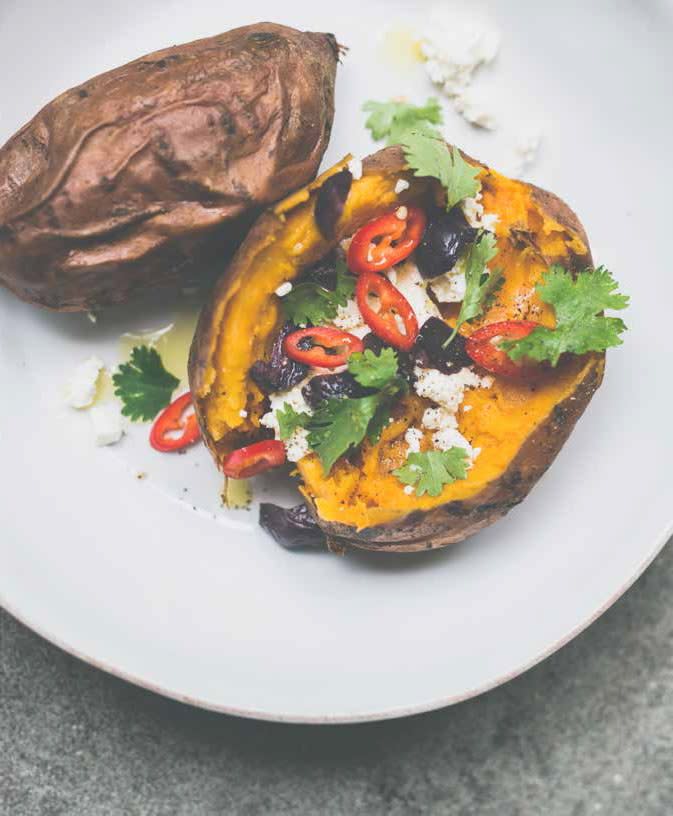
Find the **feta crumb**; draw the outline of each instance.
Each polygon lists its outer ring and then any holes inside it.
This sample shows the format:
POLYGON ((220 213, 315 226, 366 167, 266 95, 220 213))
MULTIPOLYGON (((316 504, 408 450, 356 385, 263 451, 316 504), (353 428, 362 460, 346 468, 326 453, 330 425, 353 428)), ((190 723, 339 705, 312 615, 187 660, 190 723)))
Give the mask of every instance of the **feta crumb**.
POLYGON ((337 314, 332 321, 333 325, 339 329, 353 333, 357 330, 364 330, 365 335, 370 329, 365 323, 358 307, 355 298, 350 298, 345 306, 338 306, 337 314))
POLYGON ((494 213, 485 213, 483 204, 481 203, 482 195, 481 190, 475 197, 464 199, 461 203, 461 207, 468 223, 474 228, 480 228, 485 229, 491 232, 495 232, 495 226, 498 220, 498 215, 494 213))
POLYGON ((403 492, 407 495, 411 495, 414 491, 414 487, 411 485, 407 485, 403 488, 403 492))
POLYGON ((467 388, 476 388, 481 387, 490 388, 494 379, 490 377, 480 377, 468 367, 462 368, 458 373, 447 375, 435 369, 426 369, 416 366, 415 373, 417 378, 414 387, 419 396, 429 399, 450 412, 455 414, 464 397, 464 393, 467 388))
POLYGON ((408 208, 405 206, 400 206, 395 212, 395 214, 398 219, 403 221, 407 219, 408 215, 408 208))
POLYGON ((423 438, 423 432, 419 429, 411 427, 406 432, 404 437, 408 447, 408 453, 416 453, 420 452, 420 444, 423 438))
POLYGON ((407 260, 397 266, 390 268, 386 273, 387 277, 402 294, 410 304, 416 315, 418 326, 422 327, 429 317, 441 317, 440 313, 437 307, 427 294, 428 282, 423 278, 414 262, 407 260))
POLYGON ((487 21, 478 19, 472 14, 453 8, 448 16, 442 3, 431 16, 421 43, 421 53, 425 60, 425 69, 432 82, 439 86, 447 97, 453 102, 457 112, 473 125, 491 129, 495 126, 495 120, 483 101, 476 99, 469 90, 478 67, 492 63, 499 51, 500 35, 487 21))
POLYGON ((279 286, 275 291, 275 293, 277 296, 282 298, 291 292, 293 287, 292 282, 286 281, 279 286))
POLYGON ((97 318, 98 320, 96 313, 92 311, 88 311, 87 313, 87 317, 90 322, 95 325, 97 322, 97 318))
POLYGON ((247 418, 248 416, 248 411, 244 409, 240 409, 239 412, 239 416, 242 418, 247 418))
POLYGON ((121 406, 115 402, 107 402, 93 406, 89 413, 94 433, 94 438, 96 446, 106 446, 114 444, 120 441, 124 433, 124 422, 121 410, 121 406))
POLYGON ((404 179, 398 179, 395 186, 394 191, 398 195, 407 190, 410 186, 409 182, 404 179))
POLYGON ((297 254, 302 252, 304 248, 304 244, 301 242, 296 242, 293 248, 293 254, 297 254))
POLYGON ((457 428, 458 424, 455 414, 441 407, 429 408, 425 410, 422 420, 422 426, 430 430, 440 430, 446 428, 457 428))
POLYGON ((472 405, 464 405, 463 408, 463 413, 465 413, 470 411, 474 408, 473 407, 472 405))
POLYGON ((311 452, 308 442, 308 431, 303 428, 297 428, 284 443, 286 451, 286 455, 289 462, 297 462, 311 452))
POLYGON ((464 298, 466 289, 465 266, 465 261, 461 258, 454 267, 430 282, 429 287, 437 300, 441 303, 448 303, 461 302, 464 298))
POLYGON ((362 160, 358 158, 353 158, 348 164, 348 168, 354 180, 358 180, 362 178, 363 173, 363 169, 362 160))
POLYGON ((98 357, 94 355, 85 360, 76 367, 66 385, 66 401, 69 406, 79 409, 89 407, 94 401, 99 374, 104 367, 103 361, 98 357))
POLYGON ((278 421, 276 415, 276 411, 288 404, 296 411, 300 413, 304 412, 310 414, 314 413, 303 397, 302 390, 310 378, 307 377, 293 388, 287 391, 273 393, 269 395, 270 405, 270 410, 261 417, 260 424, 265 427, 274 430, 276 440, 280 435, 278 421))
POLYGON ((434 448, 440 451, 446 451, 454 447, 460 447, 466 449, 471 461, 473 457, 473 450, 469 442, 465 438, 457 429, 448 427, 441 429, 434 433, 432 439, 434 448))

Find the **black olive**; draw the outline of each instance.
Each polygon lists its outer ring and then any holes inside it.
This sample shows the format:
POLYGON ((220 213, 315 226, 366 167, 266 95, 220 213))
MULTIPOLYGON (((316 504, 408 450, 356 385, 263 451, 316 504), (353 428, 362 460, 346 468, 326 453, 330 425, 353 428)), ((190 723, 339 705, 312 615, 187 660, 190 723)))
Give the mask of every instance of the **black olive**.
POLYGON ((434 278, 452 269, 468 246, 476 240, 478 230, 469 226, 460 207, 456 206, 448 212, 439 210, 430 215, 429 221, 420 244, 415 253, 416 263, 422 276, 427 279, 434 278))
POLYGON ((336 252, 333 251, 312 266, 305 270, 302 276, 302 280, 308 280, 318 284, 326 289, 334 290, 336 286, 336 265, 337 259, 336 252))
POLYGON ((420 331, 413 350, 413 354, 417 363, 423 367, 435 368, 446 374, 454 373, 473 363, 466 351, 465 340, 461 335, 457 335, 446 349, 444 345, 451 335, 453 330, 441 319, 434 317, 429 317, 423 325, 420 331))
POLYGON ((329 240, 335 237, 337 223, 341 217, 351 186, 353 178, 351 173, 347 168, 328 178, 321 186, 317 193, 314 211, 316 224, 324 238, 329 240))
POLYGON ((326 549, 326 537, 304 503, 291 508, 285 508, 269 503, 261 503, 260 508, 260 524, 280 545, 289 550, 312 548, 326 549))
POLYGON ((362 339, 365 350, 370 350, 375 354, 379 356, 381 352, 387 345, 384 341, 372 332, 368 332, 362 339))
POLYGON ((264 393, 288 390, 298 384, 308 373, 308 366, 290 359, 283 350, 283 342, 286 336, 297 329, 292 323, 286 323, 281 329, 273 344, 269 361, 256 361, 250 369, 250 376, 264 393))
POLYGON ((353 375, 348 372, 344 372, 314 376, 302 389, 302 393, 306 401, 311 407, 316 408, 323 401, 327 399, 364 396, 371 393, 371 389, 367 389, 357 383, 353 375))

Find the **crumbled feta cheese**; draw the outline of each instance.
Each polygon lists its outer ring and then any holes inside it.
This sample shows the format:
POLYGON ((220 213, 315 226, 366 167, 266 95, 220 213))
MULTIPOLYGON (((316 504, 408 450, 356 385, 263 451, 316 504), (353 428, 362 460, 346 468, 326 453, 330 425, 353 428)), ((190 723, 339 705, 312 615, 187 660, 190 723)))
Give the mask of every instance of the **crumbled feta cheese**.
POLYGON ((348 164, 348 168, 354 180, 358 180, 362 178, 363 173, 363 169, 362 160, 358 158, 353 158, 348 164))
POLYGON ((422 420, 422 426, 430 430, 440 430, 446 428, 457 428, 458 426, 455 414, 441 407, 429 408, 425 410, 422 420))
POLYGON ((435 369, 426 369, 416 366, 415 373, 417 378, 414 387, 419 396, 429 399, 450 412, 455 413, 463 400, 465 389, 470 388, 490 388, 493 381, 492 377, 482 377, 473 372, 469 367, 465 367, 455 374, 444 374, 435 369))
POLYGON ((480 229, 485 229, 491 232, 495 232, 495 226, 498 220, 498 215, 493 213, 485 213, 483 204, 481 203, 482 197, 482 193, 478 192, 474 198, 466 198, 461 203, 461 207, 468 223, 474 228, 480 229))
POLYGON ((420 452, 420 444, 423 438, 423 432, 419 429, 411 427, 405 432, 405 441, 408 447, 408 453, 416 453, 420 452))
POLYGON ((358 330, 364 330, 365 334, 370 330, 364 321, 355 299, 351 297, 345 306, 338 306, 337 314, 332 321, 333 325, 342 330, 354 333, 358 330))
POLYGON ((410 186, 409 182, 404 179, 398 179, 395 185, 394 192, 398 195, 407 190, 410 186))
POLYGON ((297 462, 311 452, 308 442, 308 431, 303 428, 297 428, 284 443, 286 451, 286 457, 289 462, 297 462))
POLYGON ((95 397, 97 384, 100 372, 105 367, 103 362, 98 356, 91 356, 76 367, 66 385, 66 401, 69 406, 80 409, 91 405, 95 397))
POLYGON ((292 282, 286 281, 279 286, 275 291, 275 293, 277 296, 282 298, 291 292, 293 287, 292 282))
POLYGON ((405 206, 400 206, 395 212, 395 214, 398 219, 403 221, 407 219, 408 215, 408 208, 405 206))
POLYGON ((454 267, 430 282, 429 287, 437 300, 441 303, 448 303, 461 302, 464 298, 466 289, 465 266, 464 259, 461 258, 454 267))
POLYGON ((456 428, 447 428, 441 429, 434 433, 432 439, 434 448, 440 451, 446 451, 453 447, 460 447, 465 449, 472 460, 473 449, 470 444, 460 432, 456 428))
POLYGON ((520 177, 524 175, 526 172, 536 161, 541 142, 541 132, 536 130, 522 132, 519 136, 515 146, 516 162, 516 168, 513 175, 520 177))
POLYGON ((414 487, 411 485, 405 485, 404 489, 403 487, 403 492, 407 495, 411 495, 414 491, 414 487))
POLYGON ((294 254, 298 254, 302 252, 304 248, 304 244, 301 242, 296 242, 293 248, 293 252, 294 254))
POLYGON ((242 410, 239 410, 239 416, 242 418, 247 418, 248 416, 248 411, 244 409, 240 409, 242 410))
POLYGON ((314 413, 303 397, 302 390, 310 378, 307 377, 290 390, 283 392, 277 392, 269 395, 270 405, 270 410, 261 417, 260 424, 265 427, 274 430, 276 438, 279 439, 279 427, 276 415, 276 411, 288 404, 296 411, 300 413, 304 412, 310 414, 314 413))
POLYGON ((464 405, 462 411, 463 409, 463 413, 465 413, 470 411, 474 408, 473 407, 472 405, 464 405))
POLYGON ((448 16, 444 4, 437 6, 437 11, 430 15, 426 31, 421 41, 421 51, 424 58, 426 71, 432 82, 439 86, 448 98, 452 100, 457 111, 469 122, 480 127, 492 128, 496 122, 482 101, 478 101, 468 92, 475 73, 480 66, 490 64, 497 55, 500 44, 500 34, 486 22, 453 7, 448 16))
POLYGON ((121 406, 116 402, 107 402, 93 406, 89 413, 93 429, 95 444, 99 446, 105 446, 114 444, 120 441, 124 432, 124 422, 121 410, 121 406))
POLYGON ((427 294, 428 282, 424 279, 413 261, 408 260, 390 269, 386 272, 388 278, 407 300, 415 313, 420 328, 429 317, 440 317, 440 313, 437 307, 427 294))

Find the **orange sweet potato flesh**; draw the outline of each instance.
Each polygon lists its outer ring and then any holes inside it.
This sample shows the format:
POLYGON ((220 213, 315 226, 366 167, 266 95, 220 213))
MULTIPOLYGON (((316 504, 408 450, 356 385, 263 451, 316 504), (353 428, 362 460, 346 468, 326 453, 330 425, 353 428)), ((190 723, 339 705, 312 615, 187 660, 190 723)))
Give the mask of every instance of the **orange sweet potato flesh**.
MULTIPOLYGON (((412 393, 395 409, 394 418, 377 444, 366 443, 354 461, 340 460, 326 477, 317 456, 311 454, 297 463, 303 492, 318 522, 334 544, 386 551, 412 551, 439 547, 461 540, 494 522, 521 501, 552 462, 603 378, 604 354, 567 360, 532 384, 516 384, 497 378, 492 388, 468 390, 458 415, 459 431, 481 452, 467 478, 446 486, 438 497, 409 495, 392 472, 405 460, 404 433, 411 424, 417 425, 428 402, 412 393)), ((281 320, 275 289, 285 281, 290 281, 366 221, 400 203, 423 203, 441 194, 432 180, 414 178, 405 168, 404 156, 398 148, 386 148, 365 160, 363 178, 354 181, 334 241, 326 241, 316 228, 313 212, 315 188, 268 212, 257 222, 215 290, 214 297, 202 315, 191 352, 191 383, 204 436, 217 462, 231 450, 259 436, 259 418, 265 411, 264 398, 247 374, 253 362, 263 356, 281 320), (410 182, 410 188, 398 196, 393 190, 400 177, 410 182)), ((533 319, 553 327, 553 312, 535 295, 534 285, 552 262, 576 271, 592 263, 587 238, 577 217, 560 199, 531 185, 511 180, 480 164, 484 209, 499 216, 496 229, 498 247, 497 266, 504 270, 506 281, 485 316, 463 329, 467 335, 484 324, 507 319, 533 319)))
POLYGON ((314 178, 328 143, 334 112, 334 84, 339 51, 333 35, 305 32, 270 23, 261 23, 160 51, 93 78, 53 100, 0 150, 0 283, 28 302, 60 311, 92 310, 129 300, 141 292, 194 279, 221 270, 260 210, 314 178))

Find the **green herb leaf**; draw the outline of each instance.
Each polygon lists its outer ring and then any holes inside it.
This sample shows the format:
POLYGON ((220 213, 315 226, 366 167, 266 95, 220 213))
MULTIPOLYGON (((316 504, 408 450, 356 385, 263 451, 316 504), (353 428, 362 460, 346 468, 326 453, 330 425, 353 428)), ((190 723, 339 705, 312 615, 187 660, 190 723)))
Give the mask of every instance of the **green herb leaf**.
POLYGON ((311 418, 308 427, 308 444, 319 456, 325 473, 329 473, 336 460, 350 449, 358 445, 364 440, 370 422, 377 412, 383 396, 377 393, 373 395, 358 398, 336 399, 329 399, 322 403, 311 418))
POLYGON ((396 352, 391 348, 383 348, 379 355, 368 349, 361 353, 355 353, 350 356, 348 362, 348 370, 361 386, 382 389, 398 374, 398 360, 396 352))
POLYGON ((416 486, 416 495, 421 496, 426 493, 434 497, 440 495, 444 486, 452 483, 458 479, 465 479, 467 475, 468 453, 463 447, 455 446, 446 451, 433 451, 409 454, 406 463, 403 467, 392 472, 404 484, 416 486))
POLYGON ((374 101, 367 101, 362 109, 370 114, 365 123, 365 127, 369 129, 374 139, 378 141, 385 139, 389 145, 398 144, 401 136, 404 132, 412 129, 420 131, 431 125, 442 124, 443 120, 441 106, 436 98, 429 98, 424 106, 417 106, 403 102, 390 102, 382 103, 374 101))
POLYGON ((463 323, 473 320, 482 314, 504 281, 504 276, 502 270, 498 269, 488 272, 487 265, 498 253, 494 234, 484 231, 474 244, 470 247, 465 260, 465 269, 466 287, 464 297, 453 333, 446 342, 445 347, 449 345, 456 335, 463 323))
POLYGON ((161 358, 156 349, 146 346, 137 346, 132 349, 129 361, 120 365, 118 371, 112 378, 115 389, 115 395, 120 398, 123 404, 122 413, 133 421, 150 421, 170 403, 172 394, 180 381, 164 368, 161 358))
POLYGON ((606 317, 599 313, 606 309, 621 310, 629 306, 629 297, 618 292, 618 284, 606 268, 586 269, 575 277, 560 265, 552 265, 536 289, 541 299, 553 307, 556 315, 556 327, 552 329, 540 326, 527 336, 518 340, 501 342, 501 346, 514 361, 526 358, 541 361, 549 361, 555 367, 562 353, 583 354, 592 351, 598 352, 622 344, 621 334, 628 328, 620 318, 606 317))
POLYGON ((305 281, 294 286, 290 293, 281 299, 283 309, 288 319, 296 325, 302 326, 310 324, 316 326, 332 320, 336 317, 339 306, 345 306, 349 299, 353 297, 355 289, 355 279, 348 271, 345 263, 340 258, 337 262, 336 277, 336 286, 334 290, 329 290, 312 281, 305 281))
POLYGON ((281 408, 276 411, 276 417, 278 421, 280 440, 286 441, 299 427, 306 427, 312 416, 305 412, 298 413, 289 403, 285 403, 281 408))
POLYGON ((408 164, 416 176, 437 178, 447 192, 446 210, 450 210, 463 199, 476 196, 481 186, 478 179, 479 169, 464 160, 459 150, 455 146, 449 149, 439 133, 420 132, 411 130, 401 135, 400 142, 403 147, 408 164))

